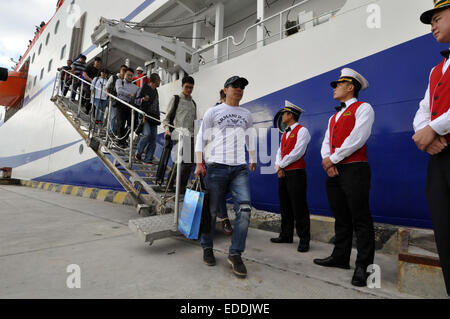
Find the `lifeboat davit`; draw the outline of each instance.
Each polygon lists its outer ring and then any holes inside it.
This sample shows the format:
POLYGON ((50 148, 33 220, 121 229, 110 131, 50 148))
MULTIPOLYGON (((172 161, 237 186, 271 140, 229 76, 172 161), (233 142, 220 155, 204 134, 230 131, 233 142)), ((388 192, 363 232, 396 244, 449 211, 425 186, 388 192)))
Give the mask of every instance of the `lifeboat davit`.
POLYGON ((18 105, 20 101, 22 101, 24 97, 27 80, 27 78, 25 74, 21 72, 8 72, 8 79, 4 82, 0 82, 0 105, 8 107, 14 107, 18 105))

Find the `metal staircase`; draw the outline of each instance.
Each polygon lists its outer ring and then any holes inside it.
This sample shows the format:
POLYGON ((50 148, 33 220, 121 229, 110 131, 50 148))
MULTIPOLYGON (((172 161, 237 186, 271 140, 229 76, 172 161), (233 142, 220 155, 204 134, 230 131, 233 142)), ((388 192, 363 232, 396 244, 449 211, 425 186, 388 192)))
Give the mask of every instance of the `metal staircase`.
MULTIPOLYGON (((55 82, 51 99, 66 118, 107 167, 133 199, 139 215, 152 216, 129 221, 130 229, 146 242, 153 243, 154 240, 170 236, 177 233, 178 216, 180 199, 179 192, 179 174, 176 174, 176 192, 168 191, 165 183, 157 184, 155 178, 157 166, 144 164, 134 158, 135 151, 137 147, 138 135, 134 133, 134 119, 137 114, 148 117, 145 113, 131 105, 107 93, 109 97, 109 110, 114 99, 131 108, 132 118, 129 139, 129 146, 125 148, 120 147, 115 138, 111 136, 109 128, 110 123, 108 114, 106 126, 95 124, 93 116, 94 105, 91 110, 90 115, 83 112, 81 106, 82 97, 75 102, 58 94, 59 90, 60 75, 58 72, 55 82)), ((72 74, 72 89, 74 79, 78 79, 81 83, 79 92, 83 92, 83 86, 91 84, 72 74)), ((182 153, 182 143, 178 143, 178 154, 182 153)), ((164 181, 167 181, 167 177, 171 172, 171 168, 168 168, 164 181)))

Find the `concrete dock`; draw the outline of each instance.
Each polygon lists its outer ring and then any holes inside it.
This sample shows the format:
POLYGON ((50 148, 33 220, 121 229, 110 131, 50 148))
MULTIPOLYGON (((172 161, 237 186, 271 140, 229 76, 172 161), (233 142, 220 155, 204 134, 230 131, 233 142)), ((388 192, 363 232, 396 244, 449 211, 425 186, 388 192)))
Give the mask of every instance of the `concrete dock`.
MULTIPOLYGON (((293 244, 274 245, 269 242, 276 233, 250 228, 247 240, 247 249, 243 257, 249 273, 247 279, 239 279, 234 276, 226 259, 230 238, 217 231, 215 252, 217 264, 214 268, 203 264, 201 248, 198 241, 189 241, 181 237, 173 237, 157 241, 151 246, 145 245, 132 234, 127 225, 129 220, 139 217, 133 207, 126 206, 17 186, 0 186, 0 298, 187 298, 191 299, 202 298, 346 298, 357 299, 380 298, 417 298, 413 296, 401 293, 397 290, 398 264, 396 256, 377 254, 375 260, 381 270, 381 288, 357 288, 350 284, 353 270, 344 270, 323 268, 313 264, 313 259, 328 256, 332 250, 332 245, 320 242, 312 242, 310 252, 302 254, 297 251, 298 238, 293 244), (74 274, 68 271, 68 265, 79 265, 81 288, 68 288, 67 279, 74 274)), ((353 269, 356 252, 353 251, 351 265, 353 269)))

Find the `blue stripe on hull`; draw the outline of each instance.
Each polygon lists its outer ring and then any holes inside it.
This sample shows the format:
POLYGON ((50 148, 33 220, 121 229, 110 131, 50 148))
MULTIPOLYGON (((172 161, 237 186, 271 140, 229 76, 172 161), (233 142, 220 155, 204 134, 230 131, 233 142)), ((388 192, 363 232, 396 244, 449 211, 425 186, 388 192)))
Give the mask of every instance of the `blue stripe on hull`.
MULTIPOLYGON (((417 150, 411 139, 413 132, 412 123, 420 101, 424 96, 431 68, 440 62, 441 58, 438 52, 444 48, 437 43, 431 35, 426 35, 352 63, 347 66, 358 70, 369 80, 371 87, 360 95, 360 100, 369 102, 374 107, 376 118, 371 137, 368 142, 368 154, 372 171, 371 194, 370 208, 375 221, 386 223, 430 228, 432 224, 424 193, 428 155, 417 150)), ((312 213, 330 216, 330 212, 325 189, 326 173, 322 170, 320 150, 329 117, 334 113, 334 107, 340 103, 333 100, 330 82, 337 79, 341 68, 339 68, 250 102, 244 105, 253 112, 266 111, 275 115, 286 99, 306 109, 307 113, 299 121, 311 131, 312 139, 306 156, 308 183, 308 203, 312 213)), ((277 186, 277 178, 273 175, 261 175, 251 174, 252 199, 256 208, 279 212, 279 204, 277 186)))
POLYGON ((34 152, 7 157, 0 158, 0 166, 10 167, 15 168, 40 159, 65 149, 83 140, 79 140, 74 142, 63 145, 45 150, 38 151, 34 152))
POLYGON ((76 186, 91 187, 123 191, 124 189, 112 174, 105 166, 101 160, 97 158, 93 158, 93 159, 80 163, 62 170, 51 173, 32 180, 43 182, 48 182, 62 184, 68 184, 76 186))

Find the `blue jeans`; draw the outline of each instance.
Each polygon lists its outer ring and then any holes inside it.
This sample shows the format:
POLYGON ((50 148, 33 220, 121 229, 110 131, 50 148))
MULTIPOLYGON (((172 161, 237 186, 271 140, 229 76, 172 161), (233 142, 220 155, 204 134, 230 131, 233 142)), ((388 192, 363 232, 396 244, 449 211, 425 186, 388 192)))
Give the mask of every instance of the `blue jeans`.
POLYGON ((241 255, 245 249, 246 240, 251 214, 251 206, 250 189, 247 165, 231 166, 213 163, 208 166, 206 178, 207 189, 209 194, 211 221, 211 229, 210 233, 201 235, 201 244, 203 248, 213 248, 213 242, 217 215, 224 200, 227 190, 230 191, 234 205, 234 209, 236 213, 236 217, 232 237, 232 242, 229 251, 230 256, 241 255))
POLYGON ((153 156, 156 148, 157 128, 157 126, 152 126, 147 122, 145 122, 143 128, 142 135, 138 143, 137 152, 140 157, 143 153, 147 146, 147 150, 144 162, 150 162, 153 160, 153 156))
POLYGON ((94 100, 95 110, 95 120, 98 121, 103 121, 104 113, 106 106, 107 100, 104 100, 95 98, 94 100))

